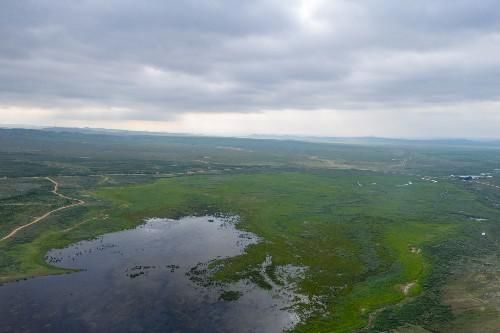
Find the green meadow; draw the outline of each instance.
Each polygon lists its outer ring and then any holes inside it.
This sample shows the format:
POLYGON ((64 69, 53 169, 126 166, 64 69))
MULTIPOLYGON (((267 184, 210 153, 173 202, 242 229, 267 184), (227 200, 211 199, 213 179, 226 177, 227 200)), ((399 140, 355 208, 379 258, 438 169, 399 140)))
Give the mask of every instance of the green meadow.
POLYGON ((110 223, 133 225, 147 217, 159 216, 174 217, 212 213, 235 214, 241 217, 239 228, 256 233, 263 241, 248 248, 245 254, 213 263, 221 266, 212 278, 222 281, 235 281, 249 279, 264 288, 269 287, 267 280, 279 266, 292 265, 306 268, 305 277, 297 284, 298 292, 309 297, 311 304, 297 304, 298 309, 308 314, 305 321, 296 328, 296 332, 348 332, 366 327, 371 313, 386 306, 417 297, 425 290, 425 282, 433 269, 432 253, 427 250, 431 245, 441 243, 474 223, 455 214, 466 205, 472 211, 481 211, 484 215, 494 213, 476 201, 472 195, 448 182, 432 183, 412 177, 350 171, 332 171, 327 172, 294 172, 217 176, 195 176, 161 180, 151 184, 125 187, 99 189, 94 195, 102 200, 112 202, 114 208, 110 223), (272 265, 262 272, 261 265, 268 255, 272 257, 272 265))
MULTIPOLYGON (((0 232, 3 237, 11 230, 54 208, 67 205, 67 201, 50 193, 53 185, 43 177, 49 176, 59 182, 61 192, 71 197, 85 199, 85 205, 62 211, 0 243, 0 283, 46 275, 73 272, 46 264, 44 257, 47 251, 107 233, 136 227, 149 217, 179 218, 184 216, 218 214, 239 216, 238 228, 256 234, 261 241, 247 247, 243 255, 215 260, 209 264, 211 282, 226 284, 247 280, 266 290, 285 286, 283 268, 298 267, 302 273, 291 280, 294 291, 302 296, 290 305, 302 317, 294 332, 445 332, 463 327, 462 332, 476 331, 482 321, 495 322, 499 312, 492 306, 485 312, 473 302, 493 302, 490 296, 496 292, 495 283, 476 283, 485 280, 483 270, 488 267, 488 281, 496 281, 496 268, 500 267, 500 260, 493 259, 498 251, 500 190, 474 181, 462 181, 448 175, 492 170, 499 162, 497 150, 492 148, 392 145, 381 146, 337 144, 320 144, 266 140, 199 138, 102 137, 78 134, 52 134, 46 137, 37 132, 12 133, 3 138, 17 142, 23 137, 22 149, 1 152, 0 183, 0 232), (65 142, 65 155, 57 153, 60 142, 65 142)), ((220 298, 231 302, 241 294, 228 290, 220 298)), ((482 182, 498 184, 496 174, 482 182)))

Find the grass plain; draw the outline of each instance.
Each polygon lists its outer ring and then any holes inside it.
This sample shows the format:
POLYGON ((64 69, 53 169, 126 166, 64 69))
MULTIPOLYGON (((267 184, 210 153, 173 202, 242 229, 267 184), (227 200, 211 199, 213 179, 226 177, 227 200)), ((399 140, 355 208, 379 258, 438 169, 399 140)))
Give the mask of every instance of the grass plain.
POLYGON ((288 265, 304 268, 304 275, 296 279, 296 290, 310 301, 296 303, 304 321, 295 327, 295 332, 446 332, 461 327, 481 328, 487 322, 484 332, 493 332, 498 326, 498 309, 488 293, 488 282, 480 287, 470 281, 497 281, 500 262, 491 259, 498 249, 500 190, 480 183, 495 184, 500 157, 497 147, 454 143, 393 142, 389 143, 316 143, 295 141, 93 134, 75 132, 0 130, 0 138, 4 144, 0 151, 0 235, 66 202, 50 193, 52 185, 42 178, 48 175, 59 181, 61 193, 85 199, 86 205, 61 212, 0 244, 0 282, 68 271, 50 266, 43 260, 46 251, 105 233, 134 227, 148 217, 158 216, 171 218, 211 213, 238 214, 242 220, 237 227, 257 234, 263 241, 249 247, 243 255, 213 262, 215 273, 211 278, 223 282, 250 280, 263 288, 272 288, 270 281, 280 284, 279 270, 288 265), (478 174, 489 172, 492 178, 463 182, 450 174, 478 174), (270 261, 263 271, 262 264, 270 261))

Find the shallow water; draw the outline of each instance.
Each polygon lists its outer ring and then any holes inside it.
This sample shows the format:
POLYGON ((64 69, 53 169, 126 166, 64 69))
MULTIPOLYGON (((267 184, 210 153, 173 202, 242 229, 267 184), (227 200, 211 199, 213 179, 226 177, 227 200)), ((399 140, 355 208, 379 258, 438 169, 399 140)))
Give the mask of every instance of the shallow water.
POLYGON ((259 241, 255 235, 237 230, 234 225, 235 218, 187 217, 179 220, 153 219, 134 229, 104 235, 94 240, 80 242, 64 249, 49 251, 46 259, 53 264, 63 267, 85 269, 76 273, 57 276, 42 277, 0 286, 0 332, 279 332, 295 323, 297 319, 296 314, 281 309, 288 305, 287 301, 249 283, 238 283, 225 289, 242 291, 242 296, 236 301, 220 301, 221 288, 216 287, 206 288, 192 282, 186 273, 200 263, 206 263, 216 258, 234 256, 243 252, 246 246, 259 241))

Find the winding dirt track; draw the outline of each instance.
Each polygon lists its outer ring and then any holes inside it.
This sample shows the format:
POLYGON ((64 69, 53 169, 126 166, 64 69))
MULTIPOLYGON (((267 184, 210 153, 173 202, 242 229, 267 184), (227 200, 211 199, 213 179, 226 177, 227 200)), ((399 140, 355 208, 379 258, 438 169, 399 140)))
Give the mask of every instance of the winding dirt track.
MULTIPOLYGON (((59 183, 53 179, 49 177, 44 178, 54 184, 54 188, 51 192, 55 195, 68 200, 75 201, 75 203, 68 205, 52 210, 41 216, 36 218, 31 222, 13 229, 9 234, 0 239, 0 242, 4 241, 11 238, 15 235, 20 231, 34 224, 38 223, 42 221, 54 213, 73 207, 85 204, 86 202, 83 200, 69 197, 58 192, 59 183)), ((89 175, 92 176, 153 176, 151 175, 158 176, 158 174, 134 173, 135 174, 127 173, 112 173, 108 174, 103 174, 89 175)), ((193 175, 197 172, 182 172, 184 173, 170 174, 163 174, 163 176, 167 175, 171 177, 176 176, 180 176, 193 175)), ((220 170, 212 170, 206 173, 212 173, 217 172, 220 170)), ((39 177, 25 177, 28 178, 41 178, 39 177)), ((228 171, 231 169, 227 169, 223 171, 228 171)), ((65 231, 69 231, 67 228, 65 231)))
POLYGON ((53 194, 65 199, 73 201, 77 201, 75 203, 58 208, 50 211, 41 216, 36 218, 31 222, 13 229, 9 234, 0 239, 0 241, 4 241, 12 237, 22 230, 30 226, 42 221, 54 213, 73 207, 85 204, 85 201, 78 199, 72 198, 64 195, 58 192, 59 183, 49 177, 44 177, 49 181, 55 185, 52 191, 53 194))

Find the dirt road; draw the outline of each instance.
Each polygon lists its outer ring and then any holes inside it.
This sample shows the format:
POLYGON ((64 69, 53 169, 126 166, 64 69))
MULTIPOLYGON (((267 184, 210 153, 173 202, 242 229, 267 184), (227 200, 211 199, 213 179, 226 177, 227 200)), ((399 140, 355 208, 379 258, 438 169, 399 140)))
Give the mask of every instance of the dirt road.
POLYGON ((85 204, 85 201, 69 197, 58 192, 59 187, 59 183, 53 179, 49 177, 44 177, 49 181, 54 184, 54 188, 51 192, 55 195, 68 200, 75 201, 73 204, 67 205, 50 211, 41 216, 36 218, 31 222, 18 227, 14 229, 7 235, 0 239, 0 241, 4 241, 12 237, 22 230, 42 221, 54 213, 73 207, 85 204))

